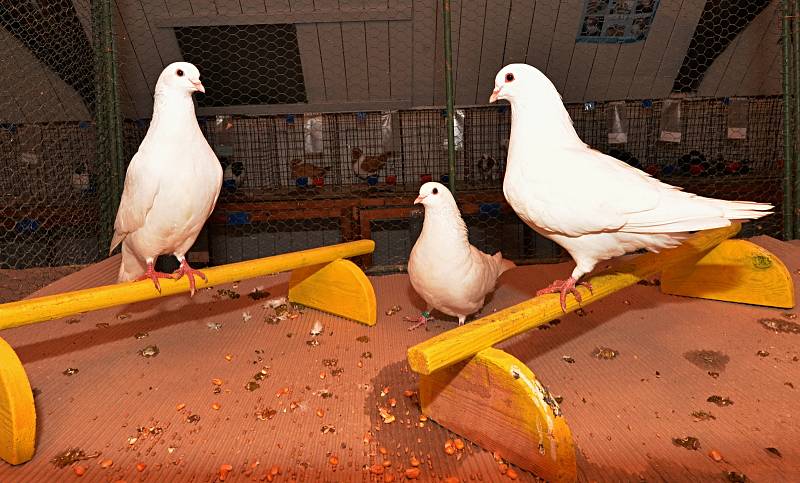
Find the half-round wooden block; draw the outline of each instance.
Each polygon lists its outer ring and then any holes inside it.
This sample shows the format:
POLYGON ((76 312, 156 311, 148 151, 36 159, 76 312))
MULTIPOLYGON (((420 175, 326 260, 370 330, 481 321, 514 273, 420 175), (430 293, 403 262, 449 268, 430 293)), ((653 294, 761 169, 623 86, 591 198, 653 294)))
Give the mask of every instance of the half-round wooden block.
POLYGON ((377 322, 377 307, 374 289, 368 278, 358 266, 348 260, 338 259, 330 263, 297 269, 293 271, 290 280, 288 297, 290 301, 299 303, 326 312, 360 322, 372 326, 377 322))
POLYGON ((661 291, 668 294, 742 303, 783 308, 792 308, 795 304, 795 295, 792 277, 788 269, 779 258, 764 248, 746 240, 724 240, 695 263, 687 263, 670 266, 663 271, 661 278, 661 291))
POLYGON ((0 458, 9 463, 15 465, 27 462, 33 457, 35 446, 36 422, 36 415, 32 391, 27 376, 19 359, 10 345, 0 338, 0 458))
POLYGON ((504 459, 534 473, 541 478, 554 483, 573 482, 577 479, 576 457, 571 432, 558 404, 550 393, 546 390, 527 366, 509 354, 497 349, 490 348, 481 351, 470 359, 420 377, 419 395, 423 413, 449 430, 471 440, 487 450, 498 452, 504 459))

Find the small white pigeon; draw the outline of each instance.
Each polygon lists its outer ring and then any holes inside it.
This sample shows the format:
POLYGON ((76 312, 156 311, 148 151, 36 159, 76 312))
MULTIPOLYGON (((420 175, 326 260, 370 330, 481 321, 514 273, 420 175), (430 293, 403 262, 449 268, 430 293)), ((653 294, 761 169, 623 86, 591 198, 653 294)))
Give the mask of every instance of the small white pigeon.
POLYGON ((190 267, 184 256, 192 245, 214 208, 220 191, 223 172, 220 163, 202 133, 197 122, 192 96, 195 91, 205 92, 198 69, 190 63, 178 62, 168 65, 158 79, 155 89, 152 122, 138 150, 129 165, 119 208, 116 217, 110 252, 122 243, 122 261, 118 277, 119 282, 150 279, 160 292, 159 278, 178 278, 187 275, 193 296, 196 287, 194 276, 207 280, 203 273, 190 267), (173 253, 180 262, 180 268, 172 275, 155 271, 153 264, 158 255, 173 253))
POLYGON ((727 201, 698 196, 664 183, 625 163, 588 147, 578 136, 556 88, 542 72, 527 64, 511 64, 500 70, 495 79, 495 87, 489 100, 507 99, 511 104, 512 120, 507 165, 503 188, 506 199, 523 221, 534 230, 565 248, 576 262, 576 267, 568 280, 558 280, 536 294, 560 293, 561 308, 566 312, 566 295, 571 292, 580 303, 581 297, 575 287, 580 277, 593 270, 598 262, 641 249, 653 252, 678 246, 688 236, 688 232, 729 226, 732 220, 756 219, 771 213, 772 205, 745 201, 727 201))
POLYGON ((443 185, 437 182, 428 182, 422 185, 414 204, 421 203, 426 209, 421 233, 411 252, 408 264, 408 274, 413 288, 427 303, 426 309, 409 330, 425 325, 430 318, 430 311, 434 308, 448 315, 458 317, 459 325, 463 325, 467 316, 474 313, 483 307, 486 295, 493 291, 500 275, 516 265, 512 262, 503 258, 500 251, 493 256, 483 253, 469 243, 467 228, 450 191, 443 185))

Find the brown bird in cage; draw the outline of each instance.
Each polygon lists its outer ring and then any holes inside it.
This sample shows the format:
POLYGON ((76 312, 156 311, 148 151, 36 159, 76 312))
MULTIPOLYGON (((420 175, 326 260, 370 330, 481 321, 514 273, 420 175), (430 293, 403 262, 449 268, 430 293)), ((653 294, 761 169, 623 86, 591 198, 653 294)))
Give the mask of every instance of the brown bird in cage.
POLYGON ((293 179, 304 178, 302 177, 315 178, 324 177, 330 169, 330 167, 320 167, 310 163, 305 163, 301 160, 296 158, 291 160, 291 174, 293 179))
POLYGON ((359 147, 354 147, 351 152, 352 160, 352 167, 355 174, 361 179, 365 179, 371 175, 375 174, 384 167, 391 153, 391 151, 384 152, 378 155, 366 155, 359 147))

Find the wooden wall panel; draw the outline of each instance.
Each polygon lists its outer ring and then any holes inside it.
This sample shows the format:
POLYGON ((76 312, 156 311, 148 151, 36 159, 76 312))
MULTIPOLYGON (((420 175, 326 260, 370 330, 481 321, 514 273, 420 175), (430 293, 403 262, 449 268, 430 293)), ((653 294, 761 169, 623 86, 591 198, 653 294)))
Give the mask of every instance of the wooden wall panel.
POLYGON ((506 39, 508 33, 509 17, 512 5, 512 0, 494 0, 487 5, 483 39, 481 50, 481 59, 476 94, 472 104, 486 104, 494 86, 494 79, 497 73, 503 66, 503 61, 506 39))
POLYGON ((668 45, 680 9, 684 0, 661 0, 644 44, 627 94, 628 98, 641 99, 651 98, 652 93, 652 86, 668 45))
POLYGON ((675 21, 673 30, 658 69, 649 98, 667 98, 671 93, 675 79, 679 71, 694 32, 705 5, 705 0, 684 0, 675 21))

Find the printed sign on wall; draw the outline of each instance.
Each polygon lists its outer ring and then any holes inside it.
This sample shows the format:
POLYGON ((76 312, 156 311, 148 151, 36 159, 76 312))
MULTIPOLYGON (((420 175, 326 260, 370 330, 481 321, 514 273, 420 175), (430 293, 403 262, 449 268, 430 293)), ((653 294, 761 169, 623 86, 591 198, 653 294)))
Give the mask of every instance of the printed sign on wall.
POLYGON ((627 43, 640 41, 645 39, 652 22, 660 0, 584 0, 584 6, 580 29, 577 38, 577 42, 606 43, 627 43))

